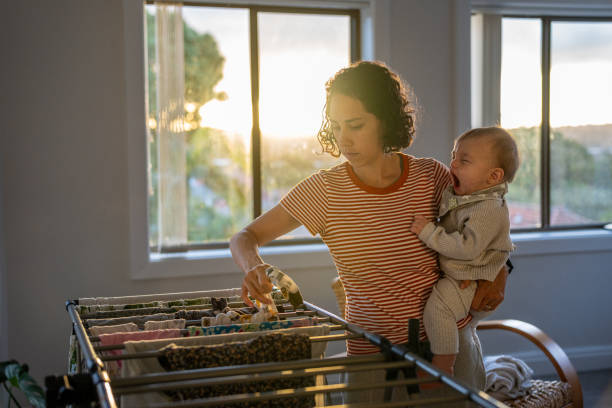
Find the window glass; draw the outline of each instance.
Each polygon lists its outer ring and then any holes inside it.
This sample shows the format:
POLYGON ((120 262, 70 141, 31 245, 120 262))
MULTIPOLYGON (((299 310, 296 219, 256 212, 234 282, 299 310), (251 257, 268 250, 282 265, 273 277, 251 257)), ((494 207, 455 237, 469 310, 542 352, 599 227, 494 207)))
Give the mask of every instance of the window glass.
POLYGON ((570 225, 609 222, 612 218, 612 123, 612 111, 610 99, 612 92, 612 22, 553 22, 551 34, 551 102, 550 112, 551 132, 551 225, 570 225))
MULTIPOLYGON (((299 181, 321 168, 330 168, 340 160, 321 153, 316 134, 320 126, 325 98, 324 86, 327 79, 340 68, 350 64, 351 18, 348 14, 338 15, 257 11, 258 38, 250 38, 250 7, 226 7, 157 3, 146 5, 145 33, 147 70, 146 103, 147 107, 149 244, 152 248, 185 250, 185 246, 227 242, 232 235, 251 221, 255 215, 254 192, 261 190, 261 211, 268 210, 299 181), (254 63, 259 63, 259 120, 261 132, 261 186, 253 176, 252 122, 251 69, 254 63), (251 44, 258 44, 258 62, 251 61, 251 44)), ((311 237, 302 227, 286 237, 311 237)))
POLYGON ((508 200, 512 228, 531 228, 541 226, 541 152, 541 130, 540 126, 542 113, 541 77, 541 22, 537 19, 502 18, 502 51, 500 100, 501 126, 509 130, 516 140, 521 160, 521 164, 513 182, 509 186, 508 200))
MULTIPOLYGON (((289 189, 305 177, 322 168, 329 168, 341 161, 328 154, 322 154, 316 135, 321 123, 325 97, 325 83, 334 72, 350 63, 350 16, 282 13, 265 12, 258 15, 260 72, 260 125, 262 136, 262 211, 266 211, 276 204, 289 189)), ((312 237, 306 228, 302 227, 285 237, 312 237)))
POLYGON ((149 202, 150 218, 150 245, 170 246, 196 242, 224 241, 252 218, 252 184, 250 152, 250 139, 252 118, 250 86, 248 10, 208 7, 147 5, 148 85, 150 188, 149 202), (164 25, 170 25, 167 21, 170 13, 178 14, 182 27, 174 30, 174 35, 165 35, 164 25), (182 107, 181 114, 168 125, 169 131, 162 129, 170 108, 176 105, 182 107), (183 97, 168 100, 172 90, 183 97))

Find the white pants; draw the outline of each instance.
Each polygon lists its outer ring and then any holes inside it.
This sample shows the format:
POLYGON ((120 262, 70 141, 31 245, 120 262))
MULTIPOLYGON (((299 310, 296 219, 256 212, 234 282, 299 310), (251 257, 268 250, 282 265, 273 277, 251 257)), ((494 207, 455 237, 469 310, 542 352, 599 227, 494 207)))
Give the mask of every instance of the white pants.
MULTIPOLYGON (((457 354, 459 351, 459 342, 456 322, 464 318, 471 313, 470 308, 477 286, 476 282, 472 281, 468 287, 464 289, 459 288, 460 282, 452 278, 445 276, 438 281, 434 286, 431 294, 427 301, 424 311, 423 317, 423 321, 432 353, 437 354, 457 354)), ((492 312, 471 312, 474 318, 473 322, 480 320, 489 315, 492 312)))

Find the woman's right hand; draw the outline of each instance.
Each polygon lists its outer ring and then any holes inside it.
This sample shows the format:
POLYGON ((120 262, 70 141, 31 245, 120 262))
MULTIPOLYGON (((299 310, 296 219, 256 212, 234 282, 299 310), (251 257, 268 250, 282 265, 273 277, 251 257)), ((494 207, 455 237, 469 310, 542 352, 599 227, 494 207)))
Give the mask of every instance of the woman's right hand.
POLYGON ((272 291, 273 286, 265 271, 272 265, 263 263, 255 266, 248 271, 242 282, 242 291, 241 296, 244 302, 249 306, 254 307, 253 303, 248 296, 249 295, 263 303, 268 304, 272 303, 271 299, 265 295, 272 291))

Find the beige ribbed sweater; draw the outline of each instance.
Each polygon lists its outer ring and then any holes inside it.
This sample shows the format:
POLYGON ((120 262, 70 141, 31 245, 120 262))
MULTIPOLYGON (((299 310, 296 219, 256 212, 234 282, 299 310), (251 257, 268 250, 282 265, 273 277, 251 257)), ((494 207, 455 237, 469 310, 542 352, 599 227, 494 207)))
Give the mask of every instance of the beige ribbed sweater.
POLYGON ((428 223, 419 234, 419 238, 430 248, 438 252, 440 267, 449 276, 458 280, 473 280, 482 279, 493 281, 504 264, 513 248, 509 233, 510 229, 509 213, 504 196, 507 191, 507 184, 503 183, 487 189, 468 195, 461 196, 455 195, 452 186, 445 190, 442 197, 439 214, 440 220, 438 224, 428 223))

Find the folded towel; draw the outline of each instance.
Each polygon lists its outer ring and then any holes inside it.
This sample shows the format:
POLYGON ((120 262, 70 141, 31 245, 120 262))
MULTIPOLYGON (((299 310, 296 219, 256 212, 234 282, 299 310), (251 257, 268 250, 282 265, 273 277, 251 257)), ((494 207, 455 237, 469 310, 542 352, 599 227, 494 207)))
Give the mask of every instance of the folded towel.
POLYGON ((517 398, 526 395, 531 382, 533 371, 525 362, 517 358, 505 355, 499 355, 497 356, 488 356, 484 358, 484 363, 486 374, 486 383, 485 392, 500 401, 517 398))

